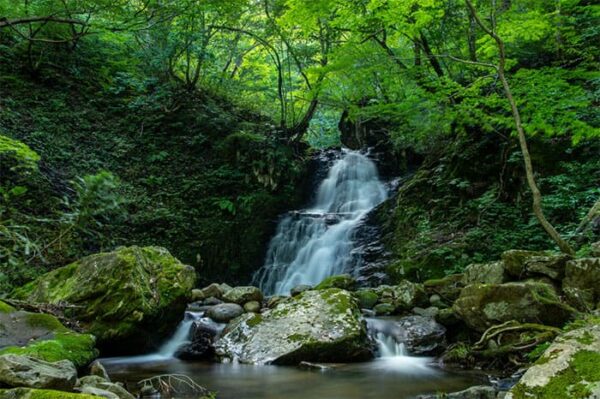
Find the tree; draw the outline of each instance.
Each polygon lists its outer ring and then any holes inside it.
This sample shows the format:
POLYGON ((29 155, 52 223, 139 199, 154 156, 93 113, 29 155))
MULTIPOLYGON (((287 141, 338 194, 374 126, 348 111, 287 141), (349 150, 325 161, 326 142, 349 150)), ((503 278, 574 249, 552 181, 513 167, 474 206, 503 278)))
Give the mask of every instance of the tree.
POLYGON ((465 0, 465 2, 470 14, 478 26, 488 35, 493 39, 496 44, 498 51, 498 64, 492 64, 476 61, 468 61, 452 57, 453 59, 464 63, 483 66, 490 67, 495 69, 501 82, 506 97, 509 102, 517 133, 521 152, 523 156, 524 164, 528 185, 532 193, 533 200, 532 207, 535 215, 544 229, 552 239, 558 246, 562 252, 573 255, 574 251, 565 239, 562 238, 555 228, 547 219, 544 214, 542 206, 542 196, 539 188, 536 182, 526 137, 519 110, 506 75, 506 52, 504 42, 496 31, 495 14, 495 10, 492 8, 491 27, 483 22, 478 13, 471 0, 465 0))

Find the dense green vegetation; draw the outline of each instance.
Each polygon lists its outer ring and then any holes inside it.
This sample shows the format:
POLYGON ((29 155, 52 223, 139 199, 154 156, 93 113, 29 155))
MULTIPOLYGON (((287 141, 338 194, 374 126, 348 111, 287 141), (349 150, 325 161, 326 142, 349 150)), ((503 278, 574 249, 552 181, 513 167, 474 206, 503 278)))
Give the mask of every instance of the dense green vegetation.
POLYGON ((387 243, 396 258, 390 274, 408 273, 423 278, 458 270, 470 262, 494 259, 507 247, 550 248, 554 245, 531 213, 531 183, 525 180, 523 149, 516 137, 515 119, 502 79, 505 74, 531 148, 534 175, 544 197, 541 207, 560 235, 582 253, 599 233, 577 227, 599 195, 600 116, 597 109, 600 92, 598 5, 588 0, 545 1, 541 0, 468 1, 416 0, 251 0, 118 1, 0 0, 0 292, 22 284, 40 274, 94 252, 132 244, 165 246, 179 259, 196 267, 202 279, 242 282, 259 266, 277 214, 301 201, 309 148, 339 144, 337 125, 343 110, 351 121, 383 129, 387 150, 402 160, 409 153, 425 162, 408 166, 420 167, 382 214, 387 243))

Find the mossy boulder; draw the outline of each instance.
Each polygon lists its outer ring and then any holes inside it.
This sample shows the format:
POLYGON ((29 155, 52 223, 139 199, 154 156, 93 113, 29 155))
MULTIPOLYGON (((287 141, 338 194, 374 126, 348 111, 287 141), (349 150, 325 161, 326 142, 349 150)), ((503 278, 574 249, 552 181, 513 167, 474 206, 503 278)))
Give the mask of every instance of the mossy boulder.
POLYGON ((116 350, 138 351, 156 344, 158 340, 170 333, 182 316, 195 282, 195 272, 193 268, 182 264, 165 249, 158 247, 141 247, 133 246, 118 249, 112 252, 95 254, 84 258, 67 266, 57 269, 18 289, 13 293, 15 297, 28 301, 54 304, 67 303, 75 306, 69 311, 69 315, 77 319, 86 330, 97 337, 99 346, 109 352, 116 350))
POLYGON ((523 276, 525 267, 525 262, 529 259, 536 256, 543 256, 547 254, 541 251, 517 250, 509 250, 502 253, 502 259, 504 266, 506 270, 512 277, 519 278, 523 276))
POLYGON ((357 298, 360 309, 371 309, 375 306, 379 299, 378 295, 374 289, 364 288, 365 289, 360 289, 355 292, 354 295, 357 298))
POLYGON ((247 302, 253 301, 262 302, 263 298, 263 294, 259 288, 252 286, 240 286, 232 289, 223 294, 222 298, 225 302, 234 303, 241 305, 243 305, 247 302))
POLYGON ((508 394, 506 399, 527 399, 531 398, 544 399, 553 399, 557 398, 572 399, 596 398, 600 397, 600 325, 590 325, 568 332, 556 339, 532 367, 530 367, 508 394))
POLYGON ((0 389, 0 399, 98 399, 98 396, 60 391, 56 390, 35 389, 25 388, 17 388, 15 389, 0 389))
POLYGON ((306 291, 261 314, 246 313, 231 322, 215 345, 217 356, 252 364, 297 364, 302 361, 317 362, 341 362, 365 360, 372 356, 365 323, 361 316, 356 301, 349 292, 335 288, 322 290, 306 291))
POLYGON ((319 290, 333 288, 337 288, 351 291, 357 288, 357 282, 355 278, 348 274, 341 274, 328 277, 321 281, 315 288, 315 289, 319 290))
POLYGON ((57 318, 51 315, 19 311, 0 301, 0 325, 0 354, 11 354, 31 356, 41 360, 52 362, 63 360, 68 360, 74 363, 76 367, 84 367, 98 356, 98 352, 95 348, 95 337, 88 334, 79 334, 63 326, 57 318))
POLYGON ((494 262, 474 264, 470 264, 464 269, 463 282, 466 285, 477 283, 494 284, 501 284, 509 280, 502 261, 499 261, 500 262, 494 262))
POLYGON ((443 301, 451 303, 458 298, 463 287, 465 286, 464 281, 464 274, 453 274, 442 278, 426 280, 423 284, 426 293, 439 295, 443 301))
POLYGON ((470 327, 481 332, 493 325, 512 320, 523 322, 539 323, 560 327, 573 318, 577 312, 569 306, 561 302, 552 286, 543 283, 529 282, 514 282, 503 284, 472 284, 463 289, 460 296, 453 305, 454 312, 470 327))
POLYGON ((374 290, 379 297, 379 302, 394 305, 394 313, 399 313, 406 312, 415 307, 421 307, 429 305, 428 297, 422 285, 405 280, 403 280, 398 284, 393 286, 383 285, 375 288, 374 290))
POLYGON ((600 258, 582 258, 567 262, 565 276, 562 287, 566 297, 571 304, 581 310, 585 311, 589 311, 597 308, 600 301, 600 258))

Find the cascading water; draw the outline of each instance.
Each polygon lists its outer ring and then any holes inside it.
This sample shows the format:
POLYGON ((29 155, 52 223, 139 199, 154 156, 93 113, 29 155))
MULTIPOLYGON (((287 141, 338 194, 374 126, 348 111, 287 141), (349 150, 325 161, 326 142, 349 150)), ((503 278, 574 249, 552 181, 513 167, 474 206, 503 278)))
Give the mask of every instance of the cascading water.
POLYGON ((255 277, 255 281, 266 294, 289 294, 290 289, 301 284, 315 285, 329 276, 346 272, 351 261, 352 239, 351 234, 363 216, 387 198, 387 192, 385 186, 379 179, 376 166, 367 156, 357 151, 343 150, 343 156, 333 164, 327 176, 318 188, 315 204, 311 209, 291 212, 283 218, 269 246, 265 264, 255 277))
POLYGON ((410 356, 404 344, 396 339, 393 332, 396 327, 394 320, 378 318, 367 318, 367 324, 370 335, 377 345, 377 350, 378 360, 382 369, 397 371, 414 374, 437 374, 437 370, 429 366, 432 358, 410 356))

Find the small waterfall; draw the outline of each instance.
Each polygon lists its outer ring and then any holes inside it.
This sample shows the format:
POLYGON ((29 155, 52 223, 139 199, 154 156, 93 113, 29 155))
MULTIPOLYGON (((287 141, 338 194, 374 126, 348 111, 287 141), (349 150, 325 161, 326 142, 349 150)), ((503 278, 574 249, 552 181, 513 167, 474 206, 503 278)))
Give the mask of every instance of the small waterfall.
POLYGON ((439 372, 430 366, 431 358, 410 356, 404 344, 395 338, 394 330, 398 327, 393 319, 377 318, 366 318, 367 324, 370 335, 377 345, 377 352, 378 360, 382 369, 390 371, 398 371, 403 373, 422 374, 429 374, 433 375, 439 372))
POLYGON ((269 245, 265 265, 255 276, 254 280, 266 294, 289 294, 290 289, 300 284, 314 285, 329 276, 346 272, 352 260, 352 232, 365 214, 387 198, 387 192, 385 186, 379 179, 376 166, 367 156, 357 151, 343 150, 342 157, 335 162, 317 190, 315 203, 310 209, 291 212, 281 220, 276 232, 269 245))
POLYGON ((155 355, 164 358, 172 358, 178 349, 189 342, 190 330, 194 322, 202 319, 204 313, 189 312, 185 312, 183 321, 181 321, 172 337, 161 346, 155 355))

